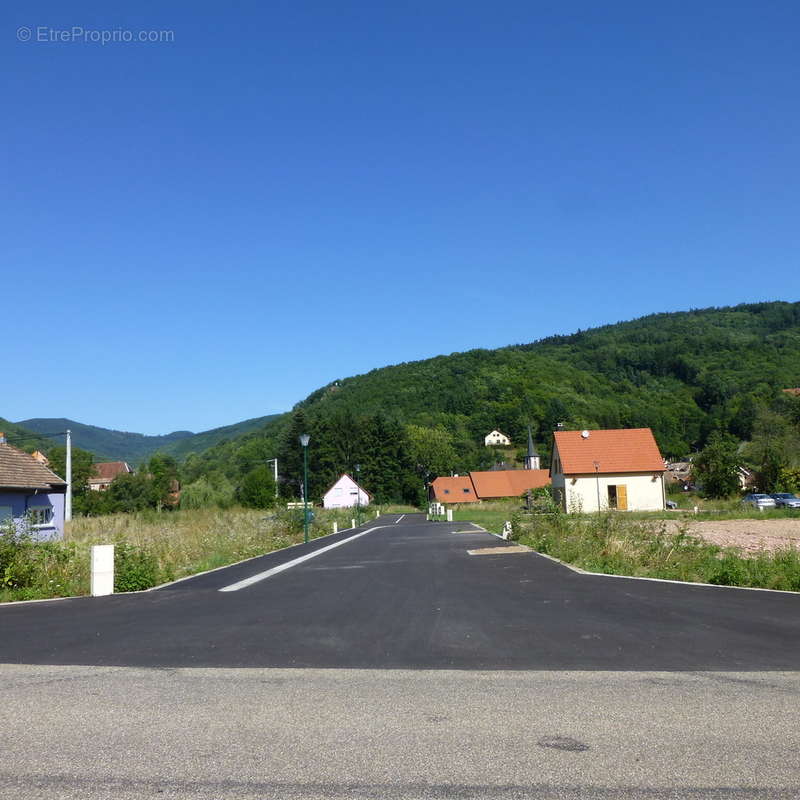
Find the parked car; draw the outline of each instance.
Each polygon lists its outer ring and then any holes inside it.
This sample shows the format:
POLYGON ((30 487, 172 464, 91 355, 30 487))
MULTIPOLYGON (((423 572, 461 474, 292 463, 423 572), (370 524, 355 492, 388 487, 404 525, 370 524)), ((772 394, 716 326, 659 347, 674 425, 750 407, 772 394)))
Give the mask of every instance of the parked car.
POLYGON ((752 493, 747 495, 743 498, 742 503, 761 510, 768 509, 776 508, 776 501, 770 495, 757 493, 752 493))
POLYGON ((800 498, 793 494, 789 493, 774 493, 770 495, 775 501, 777 507, 800 509, 800 498))

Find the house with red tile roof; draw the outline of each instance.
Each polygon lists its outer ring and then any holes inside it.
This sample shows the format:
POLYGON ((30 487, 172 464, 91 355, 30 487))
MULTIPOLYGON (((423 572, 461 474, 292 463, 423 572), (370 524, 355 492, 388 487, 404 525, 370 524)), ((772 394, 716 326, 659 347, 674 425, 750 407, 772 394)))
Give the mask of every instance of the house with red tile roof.
POLYGON ((461 503, 473 503, 479 501, 470 476, 437 477, 431 484, 431 499, 444 504, 461 503))
POLYGON ((782 390, 785 393, 795 396, 800 397, 800 388, 787 388, 782 390))
POLYGON ((554 438, 550 474, 555 495, 566 511, 596 512, 600 510, 657 511, 665 508, 664 472, 665 464, 651 430, 647 428, 630 429, 569 431, 555 431, 554 438))
POLYGON ((88 482, 89 488, 93 490, 100 491, 106 490, 118 475, 123 474, 133 473, 134 470, 124 461, 119 461, 115 462, 104 462, 93 464, 93 473, 88 482))

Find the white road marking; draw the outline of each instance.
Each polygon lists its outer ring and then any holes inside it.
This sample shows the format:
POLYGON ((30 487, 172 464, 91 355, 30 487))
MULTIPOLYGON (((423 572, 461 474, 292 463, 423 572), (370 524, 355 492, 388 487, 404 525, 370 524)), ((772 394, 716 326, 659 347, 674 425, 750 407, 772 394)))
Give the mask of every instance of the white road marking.
POLYGON ((396 524, 400 522, 406 515, 404 514, 400 516, 398 520, 396 520, 394 524, 396 524))
POLYGON ((302 556, 255 575, 219 589, 220 592, 230 592, 240 590, 288 569, 331 550, 361 537, 378 529, 387 526, 376 526, 360 533, 339 541, 315 551, 302 556))

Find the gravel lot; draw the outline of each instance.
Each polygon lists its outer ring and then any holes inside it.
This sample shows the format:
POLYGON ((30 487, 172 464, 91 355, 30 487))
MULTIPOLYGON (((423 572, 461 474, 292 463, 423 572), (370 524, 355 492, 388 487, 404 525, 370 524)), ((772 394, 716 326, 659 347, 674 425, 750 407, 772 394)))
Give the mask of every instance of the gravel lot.
POLYGON ((771 519, 765 520, 743 519, 700 521, 688 519, 672 521, 671 525, 676 529, 687 524, 689 533, 717 545, 739 547, 746 553, 755 553, 765 551, 772 552, 790 547, 800 547, 800 519, 771 519))

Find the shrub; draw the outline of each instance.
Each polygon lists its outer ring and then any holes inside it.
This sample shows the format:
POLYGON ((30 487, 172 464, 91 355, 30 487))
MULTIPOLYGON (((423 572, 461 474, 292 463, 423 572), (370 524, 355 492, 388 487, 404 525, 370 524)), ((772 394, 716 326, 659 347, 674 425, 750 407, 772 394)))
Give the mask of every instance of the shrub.
POLYGON ((158 559, 147 549, 124 542, 116 543, 114 554, 114 565, 115 573, 114 588, 115 592, 126 592, 142 590, 157 585, 159 581, 158 559))

